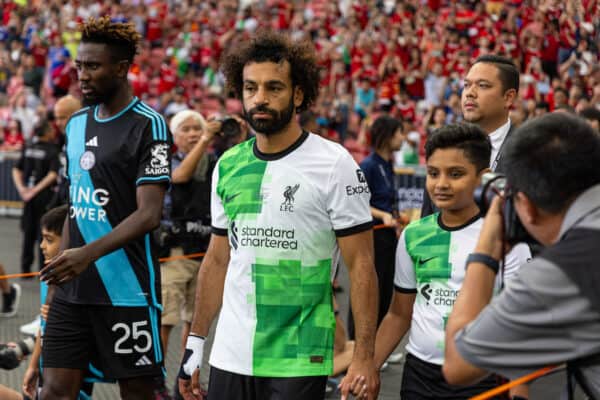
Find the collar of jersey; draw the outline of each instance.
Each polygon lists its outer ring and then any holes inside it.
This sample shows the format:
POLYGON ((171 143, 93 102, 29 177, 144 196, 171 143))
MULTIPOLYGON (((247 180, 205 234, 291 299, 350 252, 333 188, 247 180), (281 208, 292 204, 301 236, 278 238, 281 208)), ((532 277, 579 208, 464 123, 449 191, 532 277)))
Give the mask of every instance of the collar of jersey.
POLYGON ((304 141, 308 138, 309 134, 306 130, 303 130, 301 136, 290 146, 286 149, 276 153, 265 153, 261 152, 258 148, 255 140, 253 144, 253 152, 256 157, 264 161, 274 161, 282 158, 289 154, 301 146, 304 141))
POLYGON ((94 119, 98 122, 103 123, 111 121, 119 117, 126 112, 136 103, 138 99, 137 96, 134 96, 129 104, 119 112, 116 114, 108 118, 104 119, 99 118, 98 113, 98 106, 97 104, 94 108, 94 119))
POLYGON ((444 224, 441 217, 441 213, 438 213, 437 221, 440 228, 446 231, 452 232, 453 231, 458 231, 465 228, 470 225, 472 224, 481 218, 481 215, 479 214, 476 215, 469 220, 464 223, 464 224, 454 227, 449 227, 444 224))

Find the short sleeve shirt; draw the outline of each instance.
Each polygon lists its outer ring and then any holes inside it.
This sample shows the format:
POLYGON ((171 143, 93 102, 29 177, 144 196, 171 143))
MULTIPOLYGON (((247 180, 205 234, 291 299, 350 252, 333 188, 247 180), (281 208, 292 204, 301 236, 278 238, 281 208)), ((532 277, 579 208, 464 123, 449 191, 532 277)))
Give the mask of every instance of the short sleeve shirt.
MULTIPOLYGON (((66 142, 67 174, 69 185, 69 248, 79 247, 97 240, 106 235, 137 209, 136 190, 139 185, 150 184, 168 184, 170 179, 171 136, 163 117, 135 97, 129 105, 113 117, 105 119, 99 119, 97 107, 81 109, 71 117, 66 128, 66 142)), ((72 303, 123 306, 160 305, 160 271, 151 237, 148 233, 131 241, 121 248, 100 258, 76 278, 57 287, 57 297, 72 303)))
POLYGON ((332 372, 335 322, 332 307, 331 274, 339 254, 336 237, 362 232, 371 228, 368 187, 364 175, 347 151, 340 146, 305 131, 297 142, 284 152, 276 154, 261 154, 252 139, 232 148, 221 157, 214 171, 212 183, 211 212, 214 234, 228 235, 230 246, 230 260, 225 281, 222 307, 210 360, 211 365, 230 372, 253 376, 284 377, 326 375, 332 372))
MULTIPOLYGON (((408 225, 401 235, 396 254, 396 266, 394 284, 397 291, 407 293, 416 293, 407 351, 424 361, 439 365, 443 364, 444 355, 445 327, 455 301, 460 291, 465 275, 466 258, 475 248, 483 222, 478 216, 462 226, 450 228, 443 225, 438 212, 408 225)), ((504 269, 504 277, 510 280, 514 277, 521 264, 525 263, 530 256, 529 248, 523 244, 514 248, 506 257, 504 269)), ((499 275, 496 284, 496 291, 500 290, 501 280, 499 275)))

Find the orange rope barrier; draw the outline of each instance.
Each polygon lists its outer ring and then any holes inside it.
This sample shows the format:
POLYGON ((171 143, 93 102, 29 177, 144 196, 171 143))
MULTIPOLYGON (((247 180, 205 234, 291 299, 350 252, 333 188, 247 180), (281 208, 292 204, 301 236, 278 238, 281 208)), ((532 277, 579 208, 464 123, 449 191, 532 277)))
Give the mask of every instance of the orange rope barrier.
POLYGON ((533 372, 518 379, 514 380, 478 395, 470 398, 469 400, 486 400, 491 398, 496 395, 500 394, 507 391, 516 386, 526 383, 543 376, 559 367, 560 366, 548 366, 533 372))
POLYGON ((39 272, 32 272, 30 273, 22 273, 6 275, 0 275, 0 280, 9 279, 14 279, 24 277, 31 277, 39 275, 39 272))
POLYGON ((162 258, 158 259, 160 263, 171 261, 183 259, 190 259, 203 257, 206 253, 191 253, 193 254, 183 255, 174 256, 162 258))
MULTIPOLYGON (((193 254, 173 256, 169 257, 160 258, 158 261, 162 263, 172 261, 183 259, 191 259, 203 257, 207 253, 193 253, 193 254)), ((23 277, 28 277, 35 276, 39 275, 39 272, 33 272, 31 273, 18 274, 4 275, 0 275, 0 280, 20 278, 23 277)), ((391 228, 383 224, 373 226, 373 230, 376 230, 386 228, 391 228)))

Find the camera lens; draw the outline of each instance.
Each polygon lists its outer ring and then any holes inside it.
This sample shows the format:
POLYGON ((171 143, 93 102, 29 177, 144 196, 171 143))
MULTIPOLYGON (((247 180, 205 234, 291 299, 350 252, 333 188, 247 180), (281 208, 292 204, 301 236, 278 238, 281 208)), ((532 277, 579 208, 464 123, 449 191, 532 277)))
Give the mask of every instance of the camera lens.
POLYGON ((506 187, 506 178, 504 175, 490 172, 483 175, 481 185, 476 188, 474 192, 474 199, 480 210, 482 215, 486 214, 490 205, 495 197, 500 194, 503 193, 506 187))
POLYGON ((230 138, 239 136, 241 133, 241 129, 239 124, 238 121, 233 118, 227 118, 222 121, 222 125, 221 130, 223 134, 223 136, 230 138))

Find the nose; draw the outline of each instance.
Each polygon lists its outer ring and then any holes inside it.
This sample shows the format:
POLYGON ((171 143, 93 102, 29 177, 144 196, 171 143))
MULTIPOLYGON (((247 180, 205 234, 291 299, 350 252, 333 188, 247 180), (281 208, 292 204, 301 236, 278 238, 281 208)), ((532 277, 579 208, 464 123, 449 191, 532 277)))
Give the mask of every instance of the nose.
POLYGON ((90 76, 89 73, 86 68, 82 67, 77 70, 77 76, 79 81, 81 82, 85 82, 90 80, 90 76))
POLYGON ((438 177, 437 181, 436 179, 436 186, 440 188, 447 188, 449 185, 449 181, 446 175, 447 174, 440 174, 438 177))
POLYGON ((463 89, 463 96, 467 98, 472 98, 476 97, 477 94, 476 89, 476 85, 472 84, 467 87, 463 89))
POLYGON ((266 91, 263 86, 259 86, 256 91, 256 93, 254 97, 254 102, 255 106, 264 105, 268 104, 268 99, 266 91))

